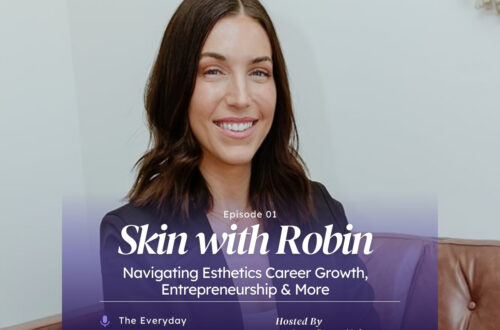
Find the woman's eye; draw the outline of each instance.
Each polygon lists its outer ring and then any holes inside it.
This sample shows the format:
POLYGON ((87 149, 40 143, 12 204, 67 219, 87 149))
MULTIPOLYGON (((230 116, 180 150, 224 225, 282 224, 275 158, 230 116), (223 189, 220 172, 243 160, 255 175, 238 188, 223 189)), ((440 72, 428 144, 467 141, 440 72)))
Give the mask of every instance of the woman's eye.
POLYGON ((223 73, 220 70, 216 69, 209 69, 204 72, 205 75, 218 75, 223 73))
POLYGON ((269 77, 269 74, 266 72, 261 70, 257 70, 252 72, 252 75, 259 77, 269 77))

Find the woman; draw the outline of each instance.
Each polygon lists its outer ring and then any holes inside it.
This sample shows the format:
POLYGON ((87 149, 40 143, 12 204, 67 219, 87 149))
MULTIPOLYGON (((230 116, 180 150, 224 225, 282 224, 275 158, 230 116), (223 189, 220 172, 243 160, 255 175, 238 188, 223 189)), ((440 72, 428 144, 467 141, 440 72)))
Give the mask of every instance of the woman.
MULTIPOLYGON (((264 270, 270 267, 293 268, 298 265, 324 263, 325 259, 259 254, 233 255, 222 252, 211 255, 144 255, 132 257, 116 254, 117 249, 124 245, 119 234, 126 225, 145 226, 152 232, 162 232, 161 224, 168 224, 169 232, 186 232, 192 239, 199 231, 209 236, 215 232, 220 242, 222 234, 234 231, 240 232, 254 225, 269 233, 272 241, 279 239, 276 231, 280 224, 296 224, 307 230, 314 230, 328 223, 343 232, 347 223, 341 204, 331 198, 323 185, 308 181, 303 163, 297 151, 297 136, 284 58, 271 20, 258 0, 183 0, 167 26, 147 87, 145 101, 152 142, 151 149, 138 160, 138 175, 129 195, 130 203, 106 215, 101 225, 101 258, 105 301, 143 301, 126 312, 138 314, 168 312, 186 320, 185 328, 274 329, 286 323, 285 319, 332 314, 332 304, 324 304, 309 311, 310 304, 284 304, 288 297, 278 296, 270 298, 261 293, 256 295, 248 294, 237 297, 210 296, 208 301, 219 300, 199 306, 198 300, 183 295, 181 300, 158 295, 159 289, 144 280, 124 281, 123 268, 132 265, 136 268, 148 269, 220 267, 235 270, 250 268, 264 270), (144 301, 173 300, 160 308, 144 301), (227 215, 232 212, 248 215, 231 222, 227 215), (258 213, 269 216, 257 217, 258 213)), ((362 308, 365 318, 359 324, 359 316, 351 310, 338 308, 338 316, 324 324, 355 327, 369 324, 376 328, 377 318, 371 304, 362 308), (338 317, 354 314, 343 323, 338 317)), ((279 280, 243 277, 218 279, 221 285, 236 285, 259 284, 263 287, 279 284, 279 280)), ((362 301, 373 297, 369 286, 355 284, 354 296, 362 301)), ((112 315, 124 314, 124 303, 109 303, 106 307, 112 315)), ((338 262, 353 265, 359 263, 358 259, 349 258, 338 262)), ((175 278, 175 284, 194 280, 175 278)), ((187 244, 192 247, 197 242, 190 239, 187 244)), ((213 285, 214 279, 206 281, 206 285, 213 285)), ((204 285, 203 280, 197 279, 197 285, 204 285)))

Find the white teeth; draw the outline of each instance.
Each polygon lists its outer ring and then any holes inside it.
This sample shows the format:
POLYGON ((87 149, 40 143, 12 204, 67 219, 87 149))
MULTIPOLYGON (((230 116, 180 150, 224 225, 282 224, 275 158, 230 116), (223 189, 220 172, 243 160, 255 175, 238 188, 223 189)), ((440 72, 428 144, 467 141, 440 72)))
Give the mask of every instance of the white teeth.
POLYGON ((246 130, 253 126, 253 122, 239 123, 220 122, 216 122, 217 125, 222 128, 226 130, 229 130, 237 132, 245 131, 246 130))

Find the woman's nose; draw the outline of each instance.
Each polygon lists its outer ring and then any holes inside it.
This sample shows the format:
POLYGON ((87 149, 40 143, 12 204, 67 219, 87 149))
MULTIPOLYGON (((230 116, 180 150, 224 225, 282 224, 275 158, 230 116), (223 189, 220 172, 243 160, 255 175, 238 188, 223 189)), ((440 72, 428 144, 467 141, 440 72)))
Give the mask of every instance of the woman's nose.
POLYGON ((250 100, 248 88, 247 83, 245 77, 234 77, 229 84, 228 89, 226 95, 226 101, 229 106, 239 109, 247 108, 250 104, 250 100))

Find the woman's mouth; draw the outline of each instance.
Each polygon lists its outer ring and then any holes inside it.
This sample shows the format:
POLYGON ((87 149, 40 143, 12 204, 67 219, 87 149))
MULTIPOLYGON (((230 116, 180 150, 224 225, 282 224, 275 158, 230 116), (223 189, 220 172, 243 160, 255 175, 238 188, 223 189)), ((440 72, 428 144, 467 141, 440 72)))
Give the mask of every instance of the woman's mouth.
POLYGON ((213 121, 213 122, 219 129, 222 134, 228 137, 233 138, 240 139, 248 137, 252 134, 258 121, 257 119, 250 117, 239 118, 235 117, 226 117, 228 118, 223 118, 213 121))
POLYGON ((236 132, 242 132, 247 130, 253 126, 257 121, 255 119, 254 121, 242 122, 231 122, 215 121, 214 123, 218 126, 225 130, 236 132))

